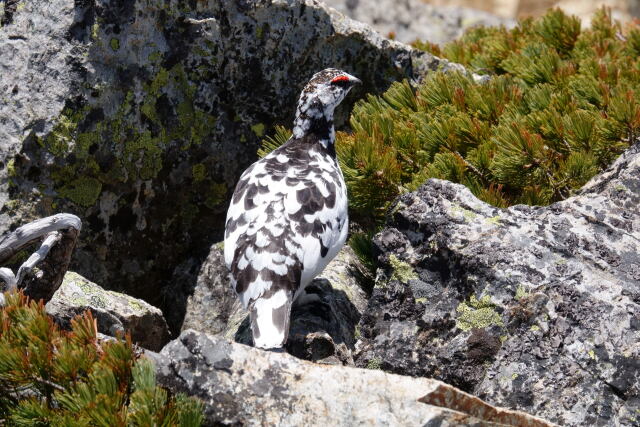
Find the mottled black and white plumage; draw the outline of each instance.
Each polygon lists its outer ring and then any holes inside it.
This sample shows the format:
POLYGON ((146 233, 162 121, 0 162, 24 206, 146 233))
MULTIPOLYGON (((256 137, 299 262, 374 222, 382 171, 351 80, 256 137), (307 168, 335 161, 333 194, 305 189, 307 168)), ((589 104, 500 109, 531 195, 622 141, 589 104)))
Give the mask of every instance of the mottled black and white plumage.
POLYGON ((346 240, 348 226, 346 186, 336 158, 334 143, 335 135, 333 123, 334 108, 342 101, 353 85, 360 82, 357 78, 337 69, 326 69, 314 75, 302 92, 298 103, 292 137, 283 145, 249 167, 242 175, 236 187, 227 215, 224 250, 226 263, 230 270, 232 285, 244 306, 250 310, 251 324, 255 346, 262 348, 281 348, 287 339, 292 302, 338 252, 346 240))

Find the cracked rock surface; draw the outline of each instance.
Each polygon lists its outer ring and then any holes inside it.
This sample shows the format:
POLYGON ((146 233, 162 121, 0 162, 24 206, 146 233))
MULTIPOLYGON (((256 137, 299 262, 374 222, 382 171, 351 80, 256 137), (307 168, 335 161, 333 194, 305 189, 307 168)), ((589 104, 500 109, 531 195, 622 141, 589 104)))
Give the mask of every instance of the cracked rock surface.
POLYGON ((495 404, 525 411, 564 425, 637 425, 640 406, 640 208, 640 143, 636 143, 602 174, 593 178, 576 196, 546 207, 514 206, 507 209, 497 209, 475 198, 466 187, 441 180, 428 180, 418 191, 401 196, 390 212, 388 226, 374 238, 381 266, 374 291, 360 324, 362 335, 356 360, 358 366, 379 366, 386 371, 440 379, 495 404))
POLYGON ((500 426, 504 425, 542 427, 552 426, 547 422, 523 413, 496 408, 453 387, 432 379, 403 377, 374 370, 316 364, 300 360, 288 354, 264 351, 187 329, 175 340, 165 346, 160 354, 146 353, 155 363, 159 383, 175 392, 185 392, 201 399, 205 405, 206 425, 267 425, 290 426, 317 425, 345 426, 364 425, 370 426, 467 425, 500 426))

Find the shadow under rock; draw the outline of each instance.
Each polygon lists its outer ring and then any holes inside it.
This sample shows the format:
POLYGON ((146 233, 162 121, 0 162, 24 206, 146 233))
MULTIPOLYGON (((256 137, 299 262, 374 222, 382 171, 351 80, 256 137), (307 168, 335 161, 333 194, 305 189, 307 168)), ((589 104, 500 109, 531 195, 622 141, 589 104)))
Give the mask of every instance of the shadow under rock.
POLYGON ((196 289, 199 275, 203 261, 196 258, 189 258, 177 266, 173 273, 171 284, 162 288, 160 292, 161 296, 161 302, 160 307, 166 320, 170 330, 171 338, 174 339, 180 334, 188 307, 189 298, 193 295, 196 289))
MULTIPOLYGON (((356 339, 355 334, 356 326, 360 319, 360 313, 344 291, 333 288, 327 279, 315 279, 305 290, 307 302, 301 303, 295 302, 292 309, 289 335, 286 346, 286 351, 291 354, 302 359, 331 364, 354 365, 352 354, 354 350, 356 339)), ((233 338, 236 342, 252 346, 252 339, 248 314, 241 323, 233 338)))

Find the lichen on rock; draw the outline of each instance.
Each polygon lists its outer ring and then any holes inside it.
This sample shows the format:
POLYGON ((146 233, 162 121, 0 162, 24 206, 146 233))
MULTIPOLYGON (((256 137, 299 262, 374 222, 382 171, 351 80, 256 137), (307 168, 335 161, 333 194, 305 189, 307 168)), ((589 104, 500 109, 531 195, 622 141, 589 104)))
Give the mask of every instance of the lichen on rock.
POLYGON ((490 297, 487 295, 478 300, 474 294, 467 301, 461 302, 456 309, 458 316, 456 320, 458 327, 464 331, 467 331, 473 328, 486 328, 493 325, 504 326, 500 314, 494 309, 495 305, 491 302, 490 297))
POLYGON ((53 297, 46 305, 47 313, 53 317, 57 323, 66 328, 71 327, 71 320, 76 316, 89 310, 97 321, 98 331, 106 335, 115 336, 130 333, 134 343, 151 350, 159 351, 169 338, 169 330, 160 310, 141 300, 136 299, 124 294, 106 290, 76 273, 71 271, 65 274, 62 284, 53 297))
POLYGON ((398 280, 401 282, 406 283, 410 280, 419 278, 417 275, 411 266, 411 265, 406 262, 402 261, 394 254, 389 256, 389 262, 393 271, 391 275, 391 280, 398 280))

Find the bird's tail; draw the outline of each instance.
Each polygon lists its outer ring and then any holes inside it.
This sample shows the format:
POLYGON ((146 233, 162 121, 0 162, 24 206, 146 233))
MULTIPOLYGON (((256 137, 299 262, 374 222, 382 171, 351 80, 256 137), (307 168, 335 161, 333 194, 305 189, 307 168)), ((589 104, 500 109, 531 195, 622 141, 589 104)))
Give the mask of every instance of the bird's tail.
POLYGON ((292 292, 284 290, 279 290, 269 297, 264 295, 251 304, 250 309, 251 328, 255 347, 266 349, 277 348, 281 348, 287 340, 289 328, 290 315, 293 297, 292 292))

